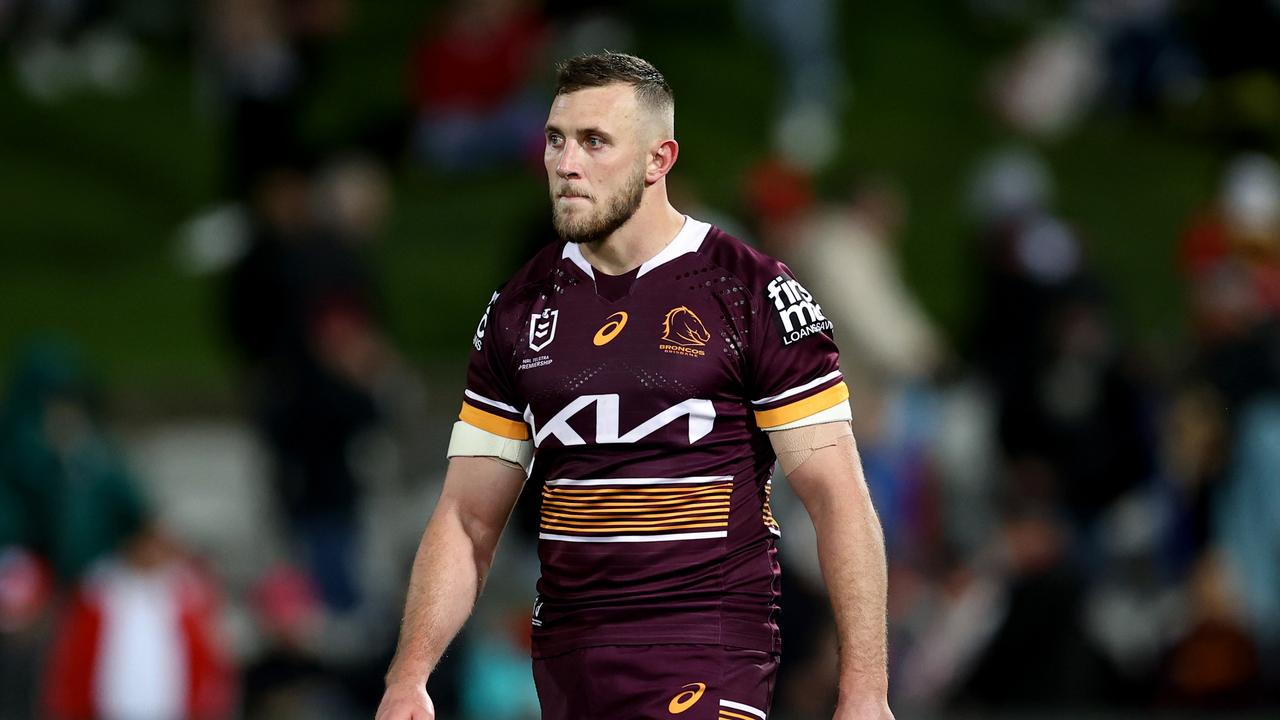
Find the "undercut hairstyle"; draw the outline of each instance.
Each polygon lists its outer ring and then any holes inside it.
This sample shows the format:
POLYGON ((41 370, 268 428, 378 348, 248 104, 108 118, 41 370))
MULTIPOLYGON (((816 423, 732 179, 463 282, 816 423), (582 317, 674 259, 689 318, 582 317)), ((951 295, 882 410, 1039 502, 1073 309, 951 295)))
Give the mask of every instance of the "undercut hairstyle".
POLYGON ((674 94, 661 72, 648 61, 629 54, 607 51, 600 53, 578 55, 557 65, 557 81, 555 95, 570 93, 587 88, 602 87, 614 84, 627 84, 633 87, 639 105, 655 113, 667 122, 669 131, 674 131, 674 94))

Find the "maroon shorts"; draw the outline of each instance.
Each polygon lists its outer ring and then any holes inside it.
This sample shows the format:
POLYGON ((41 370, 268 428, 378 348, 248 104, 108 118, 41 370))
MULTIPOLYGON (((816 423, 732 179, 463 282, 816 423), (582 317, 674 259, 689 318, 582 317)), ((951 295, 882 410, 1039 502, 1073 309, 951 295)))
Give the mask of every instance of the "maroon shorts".
POLYGON ((533 660, 533 673, 544 720, 765 720, 770 708, 779 656, 761 651, 710 645, 656 645, 652 646, 606 646, 582 648, 564 654, 533 660))

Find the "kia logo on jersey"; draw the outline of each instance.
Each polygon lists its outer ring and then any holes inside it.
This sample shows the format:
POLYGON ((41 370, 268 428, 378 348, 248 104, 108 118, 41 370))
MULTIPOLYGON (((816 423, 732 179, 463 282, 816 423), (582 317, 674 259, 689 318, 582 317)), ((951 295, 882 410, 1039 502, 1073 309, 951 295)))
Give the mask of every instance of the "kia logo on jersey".
POLYGON ((529 347, 535 351, 541 351, 554 340, 558 317, 558 310, 544 309, 542 312, 531 316, 529 335, 529 347))
POLYGON ((602 394, 577 397, 539 428, 531 413, 526 413, 526 419, 535 425, 534 444, 540 447, 547 438, 554 437, 564 446, 619 443, 632 444, 644 439, 682 417, 688 417, 688 441, 691 445, 709 434, 713 429, 716 412, 712 401, 704 399, 689 399, 666 409, 624 433, 619 433, 619 394, 602 394), (589 441, 570 425, 570 420, 591 405, 595 406, 595 436, 589 441))

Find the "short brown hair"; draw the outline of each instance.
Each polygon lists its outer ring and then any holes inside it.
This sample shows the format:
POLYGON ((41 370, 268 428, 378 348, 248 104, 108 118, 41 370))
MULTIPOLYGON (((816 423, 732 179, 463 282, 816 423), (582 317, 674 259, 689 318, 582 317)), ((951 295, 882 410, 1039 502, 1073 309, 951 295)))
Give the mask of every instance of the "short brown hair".
POLYGON ((643 106, 671 113, 674 108, 674 95, 661 72, 648 61, 629 54, 607 51, 602 53, 578 55, 557 65, 556 95, 574 92, 586 88, 601 87, 617 83, 629 84, 634 88, 638 102, 643 106))

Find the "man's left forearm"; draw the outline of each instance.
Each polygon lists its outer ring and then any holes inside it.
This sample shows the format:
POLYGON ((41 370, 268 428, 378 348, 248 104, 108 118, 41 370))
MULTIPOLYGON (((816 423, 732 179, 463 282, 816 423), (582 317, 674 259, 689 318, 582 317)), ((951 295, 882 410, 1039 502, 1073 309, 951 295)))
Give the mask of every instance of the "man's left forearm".
MULTIPOLYGON (((783 456, 784 466, 795 464, 788 472, 789 483, 802 501, 815 526, 820 564, 834 613, 839 636, 840 660, 839 670, 841 707, 881 705, 887 711, 887 670, 886 609, 887 575, 883 534, 870 497, 853 436, 844 428, 835 428, 843 431, 837 439, 801 458, 783 456)), ((775 442, 775 446, 786 448, 797 443, 775 442)))
POLYGON ((864 482, 860 478, 855 491, 826 498, 810 511, 817 535, 819 559, 835 617, 840 646, 839 675, 841 704, 883 702, 888 695, 886 610, 887 574, 883 534, 864 482))

